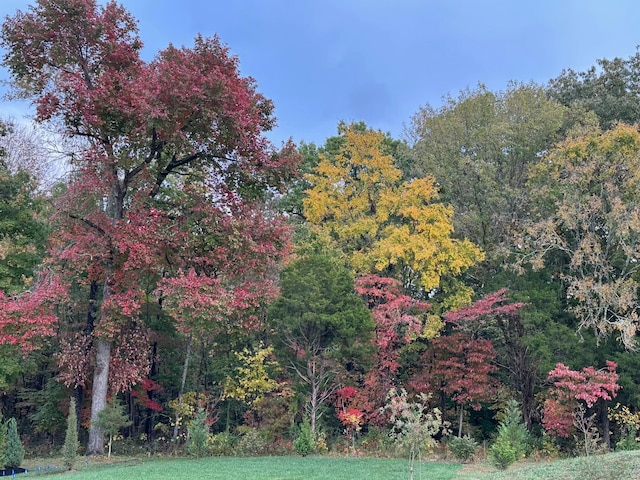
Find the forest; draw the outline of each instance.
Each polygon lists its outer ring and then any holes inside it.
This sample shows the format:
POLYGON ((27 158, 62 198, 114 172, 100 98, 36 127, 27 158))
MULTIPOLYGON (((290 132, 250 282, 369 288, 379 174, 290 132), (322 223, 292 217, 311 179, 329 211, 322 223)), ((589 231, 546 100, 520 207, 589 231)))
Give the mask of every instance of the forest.
POLYGON ((135 19, 117 2, 100 5, 94 0, 37 0, 29 10, 4 19, 0 40, 14 95, 35 105, 35 121, 54 135, 67 167, 65 176, 52 180, 40 138, 5 118, 0 136, 0 448, 12 422, 27 452, 44 455, 61 451, 69 415, 78 415, 80 451, 87 454, 192 452, 190 440, 205 429, 207 454, 339 453, 379 456, 399 445, 421 452, 450 448, 457 456, 485 442, 499 463, 531 454, 572 455, 614 449, 640 449, 640 360, 636 351, 640 304, 640 51, 627 59, 597 60, 587 72, 565 70, 544 85, 514 81, 501 92, 479 85, 445 97, 441 106, 418 105, 401 139, 360 122, 341 122, 322 146, 311 143, 272 145, 264 135, 275 125, 274 106, 239 69, 239 60, 220 39, 197 36, 191 48, 170 46, 144 62, 135 19), (521 433, 520 443, 508 438, 507 431, 521 433))

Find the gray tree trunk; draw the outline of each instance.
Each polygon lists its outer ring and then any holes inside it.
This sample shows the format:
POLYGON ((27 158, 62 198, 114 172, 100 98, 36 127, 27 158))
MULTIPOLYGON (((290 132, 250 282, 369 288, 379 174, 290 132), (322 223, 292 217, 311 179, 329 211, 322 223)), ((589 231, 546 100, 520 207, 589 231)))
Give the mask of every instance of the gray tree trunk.
POLYGON ((178 407, 175 422, 172 440, 175 446, 177 444, 177 440, 181 418, 179 413, 181 409, 186 381, 191 353, 192 345, 192 337, 190 334, 187 341, 186 352, 184 361, 180 388, 178 396, 178 407))
POLYGON ((96 364, 94 372, 93 383, 91 411, 91 420, 87 450, 87 455, 100 455, 104 454, 104 433, 102 429, 97 426, 98 413, 105 409, 107 401, 107 395, 111 347, 111 343, 102 339, 98 339, 96 349, 96 364))

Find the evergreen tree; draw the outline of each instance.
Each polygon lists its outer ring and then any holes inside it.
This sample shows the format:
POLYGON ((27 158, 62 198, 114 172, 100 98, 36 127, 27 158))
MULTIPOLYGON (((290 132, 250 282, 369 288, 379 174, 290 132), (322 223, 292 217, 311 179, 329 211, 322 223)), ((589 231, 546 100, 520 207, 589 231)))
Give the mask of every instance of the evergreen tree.
POLYGON ((23 460, 25 455, 25 451, 17 431, 17 424, 15 418, 10 418, 7 423, 7 440, 5 452, 5 464, 6 468, 14 468, 19 467, 23 460))
POLYGON ((69 413, 67 417, 67 427, 64 444, 62 452, 63 458, 63 464, 67 470, 71 470, 74 468, 77 455, 78 443, 78 430, 75 399, 72 398, 69 407, 69 413))
POLYGON ((209 453, 208 446, 209 428, 206 422, 206 411, 202 408, 200 408, 191 424, 188 428, 189 437, 186 445, 187 453, 191 456, 198 458, 205 456, 209 453))
POLYGON ((510 399, 507 403, 502 413, 500 423, 498 429, 498 435, 495 442, 490 449, 489 456, 490 461, 498 467, 503 469, 512 463, 525 456, 530 445, 530 435, 523 421, 522 413, 516 400, 510 399))

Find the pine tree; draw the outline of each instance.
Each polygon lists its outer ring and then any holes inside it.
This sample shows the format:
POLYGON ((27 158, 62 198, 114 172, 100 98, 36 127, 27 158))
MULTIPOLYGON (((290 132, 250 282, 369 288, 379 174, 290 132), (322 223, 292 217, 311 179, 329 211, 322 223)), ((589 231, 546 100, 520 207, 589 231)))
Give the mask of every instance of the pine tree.
POLYGON ((195 418, 188 428, 189 437, 186 445, 187 453, 192 456, 198 458, 205 456, 209 453, 208 446, 209 428, 206 422, 206 411, 202 408, 200 408, 197 413, 195 418))
POLYGON ((506 403, 498 429, 498 435, 495 442, 492 446, 489 453, 489 459, 493 464, 502 469, 525 456, 530 444, 530 435, 524 424, 522 414, 517 402, 512 399, 506 403))
POLYGON ((7 423, 7 442, 5 452, 5 466, 8 468, 15 468, 19 467, 23 460, 25 455, 25 451, 17 431, 17 424, 15 418, 10 418, 7 423))
POLYGON ((69 412, 67 418, 67 427, 64 445, 62 450, 63 460, 63 464, 66 469, 71 470, 74 468, 77 455, 78 445, 78 430, 75 399, 72 398, 69 407, 69 412))

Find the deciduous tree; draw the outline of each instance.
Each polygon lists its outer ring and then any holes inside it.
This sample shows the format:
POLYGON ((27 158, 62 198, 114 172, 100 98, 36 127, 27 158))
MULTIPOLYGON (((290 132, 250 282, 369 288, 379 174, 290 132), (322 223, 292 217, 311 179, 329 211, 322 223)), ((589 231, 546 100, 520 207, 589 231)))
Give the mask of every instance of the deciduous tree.
MULTIPOLYGON (((240 215, 262 216, 252 206, 268 186, 278 187, 291 173, 297 157, 290 143, 277 153, 261 133, 273 127, 272 103, 257 92, 254 80, 239 76, 238 61, 218 39, 197 37, 192 48, 170 46, 147 63, 138 56, 142 46, 133 16, 113 1, 99 6, 95 0, 38 0, 34 7, 6 19, 2 29, 2 44, 5 48, 4 65, 9 68, 16 93, 34 102, 38 121, 57 124, 66 136, 84 139, 84 150, 73 155, 73 175, 57 206, 60 232, 52 255, 77 277, 82 276, 100 289, 90 300, 95 352, 95 366, 92 383, 92 417, 88 453, 102 453, 105 441, 97 423, 98 413, 105 408, 112 360, 118 356, 126 366, 128 354, 137 354, 121 342, 144 335, 145 327, 136 316, 149 291, 147 283, 189 272, 182 259, 190 258, 194 246, 217 240, 207 249, 219 260, 228 248, 228 256, 243 255, 243 248, 254 244, 253 237, 244 242, 208 235, 205 230, 240 215)), ((198 272, 204 284, 227 273, 218 262, 200 259, 198 272)), ((120 388, 145 376, 145 368, 120 372, 120 388)), ((284 252, 286 240, 272 239, 272 251, 284 252)), ((234 281, 224 284, 233 290, 234 281)))
POLYGON ((452 239, 453 228, 452 221, 453 209, 439 201, 438 190, 433 177, 429 175, 406 182, 401 181, 402 172, 394 163, 394 159, 389 153, 387 137, 382 133, 352 125, 341 127, 342 140, 336 154, 322 153, 316 172, 306 176, 311 185, 303 202, 306 218, 335 243, 354 270, 362 274, 377 273, 400 279, 407 290, 429 290, 438 288, 442 277, 448 275, 457 275, 483 258, 481 251, 469 241, 452 239))
POLYGON ((362 296, 371 312, 375 326, 374 335, 371 341, 375 349, 373 366, 365 377, 363 388, 359 389, 352 403, 364 412, 367 422, 381 427, 387 419, 382 413, 389 391, 399 387, 397 376, 400 366, 400 356, 404 347, 420 336, 436 335, 442 325, 439 318, 426 316, 430 306, 427 302, 414 299, 402 293, 399 280, 371 275, 367 275, 356 279, 356 292, 362 296))
POLYGON ((586 367, 579 371, 572 370, 562 363, 558 363, 555 369, 549 372, 548 379, 554 383, 548 399, 544 402, 542 423, 546 431, 560 437, 568 437, 573 429, 576 412, 581 400, 589 408, 593 407, 598 400, 610 400, 615 397, 620 387, 617 382, 619 377, 616 371, 617 364, 607 360, 605 368, 597 370, 592 366, 586 367))
POLYGON ((573 110, 581 110, 592 111, 597 115, 601 128, 610 129, 620 122, 631 124, 637 123, 640 119, 640 85, 637 78, 640 73, 640 49, 626 60, 618 57, 611 59, 598 59, 595 65, 585 71, 577 72, 572 69, 566 69, 557 77, 550 81, 547 90, 550 97, 573 110))
POLYGON ((408 132, 412 146, 408 160, 401 165, 405 179, 422 178, 432 174, 438 184, 441 200, 453 206, 454 237, 466 238, 483 248, 489 258, 493 258, 502 248, 511 246, 511 231, 521 218, 525 218, 528 210, 528 193, 526 187, 529 165, 558 140, 566 109, 548 98, 543 88, 537 85, 512 83, 504 92, 490 92, 484 85, 461 91, 457 97, 446 96, 442 107, 436 108, 426 104, 414 117, 408 132))
POLYGON ((640 135, 635 127, 620 124, 611 130, 603 132, 596 127, 584 126, 575 131, 535 165, 529 185, 537 201, 517 245, 521 264, 528 264, 537 269, 552 265, 564 281, 569 308, 580 321, 581 328, 593 328, 599 336, 615 333, 628 348, 633 346, 637 328, 639 308, 637 275, 640 256, 640 177, 637 160, 640 153, 640 135))

